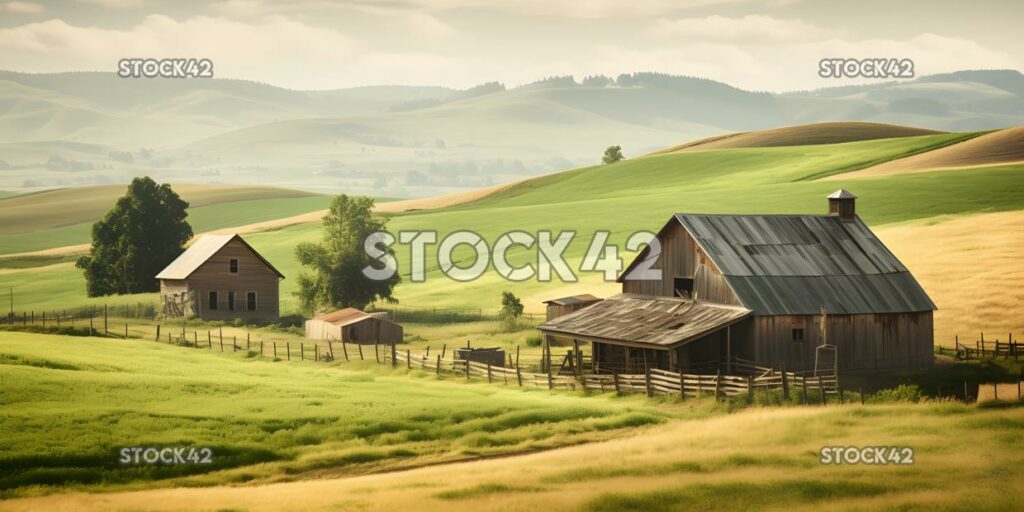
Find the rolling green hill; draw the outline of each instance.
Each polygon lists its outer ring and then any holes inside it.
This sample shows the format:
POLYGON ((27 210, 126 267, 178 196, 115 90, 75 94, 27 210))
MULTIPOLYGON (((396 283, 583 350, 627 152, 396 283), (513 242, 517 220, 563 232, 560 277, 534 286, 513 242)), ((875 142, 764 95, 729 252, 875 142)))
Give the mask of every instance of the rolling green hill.
MULTIPOLYGON (((729 149, 675 153, 628 160, 611 165, 582 168, 524 182, 475 202, 449 208, 393 214, 389 230, 438 230, 440 237, 456 229, 474 230, 493 243, 500 234, 511 230, 576 230, 579 235, 566 253, 575 269, 586 251, 592 231, 610 230, 613 243, 622 244, 628 234, 638 230, 657 231, 674 212, 741 213, 824 213, 826 195, 839 187, 848 187, 860 196, 857 212, 872 226, 943 216, 1024 209, 1024 165, 885 176, 853 180, 817 181, 808 177, 825 176, 942 146, 972 134, 942 134, 903 138, 808 146, 729 149)), ((580 274, 577 283, 504 282, 491 270, 481 278, 465 284, 442 278, 437 270, 429 272, 427 283, 403 282, 396 293, 405 307, 467 307, 496 310, 501 290, 508 289, 521 296, 530 309, 538 310, 541 301, 555 295, 586 290, 601 294, 611 293, 619 287, 603 283, 599 273, 580 274)), ((51 267, 0 274, 0 289, 13 285, 22 308, 71 306, 90 302, 83 297, 84 281, 70 263, 51 267)), ((308 223, 245 237, 289 278, 282 281, 282 310, 295 310, 294 287, 299 270, 294 259, 294 244, 320 238, 320 225, 308 223)), ((408 273, 408 247, 398 246, 401 272, 408 273)), ((512 263, 520 264, 535 253, 520 250, 510 253, 512 263)), ((91 302, 150 300, 153 296, 98 299, 91 302)), ((428 251, 427 269, 436 268, 435 248, 428 251)), ((630 255, 620 254, 626 264, 630 255)))
MULTIPOLYGON (((27 252, 89 242, 91 225, 103 215, 126 190, 123 185, 60 189, 21 195, 0 199, 0 254, 27 252)), ((174 185, 175 190, 186 200, 190 202, 189 221, 195 233, 281 218, 326 208, 329 197, 295 190, 264 187, 197 185, 174 185)))

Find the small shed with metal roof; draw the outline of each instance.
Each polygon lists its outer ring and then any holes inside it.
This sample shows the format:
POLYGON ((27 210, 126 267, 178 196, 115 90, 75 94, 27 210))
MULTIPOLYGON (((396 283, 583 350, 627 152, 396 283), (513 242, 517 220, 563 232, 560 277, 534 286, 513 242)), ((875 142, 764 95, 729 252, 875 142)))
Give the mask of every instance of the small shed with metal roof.
POLYGON ((364 344, 394 344, 403 342, 403 328, 400 324, 390 321, 385 312, 368 313, 354 308, 344 308, 339 310, 319 315, 305 322, 306 337, 311 339, 318 340, 364 344))

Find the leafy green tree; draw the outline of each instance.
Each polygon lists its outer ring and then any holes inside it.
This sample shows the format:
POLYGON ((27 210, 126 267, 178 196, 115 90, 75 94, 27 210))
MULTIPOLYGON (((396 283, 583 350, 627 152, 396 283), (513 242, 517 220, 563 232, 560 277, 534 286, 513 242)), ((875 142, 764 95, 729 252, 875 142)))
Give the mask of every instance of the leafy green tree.
POLYGON ((160 290, 155 276, 183 252, 183 245, 194 235, 186 219, 189 204, 176 194, 169 184, 158 184, 149 177, 133 178, 126 194, 117 200, 114 207, 99 221, 92 226, 92 243, 89 254, 78 258, 76 267, 84 270, 88 296, 151 292, 160 290))
MULTIPOLYGON (((389 279, 375 280, 368 277, 362 272, 365 267, 381 268, 382 264, 366 253, 363 243, 368 236, 377 232, 386 232, 387 219, 372 215, 374 200, 368 197, 350 197, 343 194, 333 198, 328 214, 323 219, 324 232, 321 243, 302 242, 295 247, 296 257, 300 264, 311 268, 312 274, 303 273, 298 278, 298 289, 295 293, 305 313, 313 313, 320 310, 350 307, 360 309, 378 300, 397 302, 392 293, 394 286, 400 282, 400 277, 396 271, 389 279)), ((379 246, 384 251, 393 256, 393 249, 379 246)))
POLYGON ((614 146, 610 146, 606 149, 602 158, 602 162, 605 164, 611 164, 619 161, 624 158, 620 146, 616 145, 614 146))
POLYGON ((515 319, 520 317, 523 313, 524 307, 519 298, 515 296, 512 292, 507 291, 503 291, 502 295, 500 316, 507 317, 515 319))

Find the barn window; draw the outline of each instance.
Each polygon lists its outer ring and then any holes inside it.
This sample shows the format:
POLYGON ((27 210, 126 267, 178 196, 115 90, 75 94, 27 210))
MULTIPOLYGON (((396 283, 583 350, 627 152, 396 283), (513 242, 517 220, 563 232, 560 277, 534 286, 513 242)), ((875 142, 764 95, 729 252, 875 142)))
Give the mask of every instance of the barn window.
POLYGON ((256 292, 247 292, 247 311, 255 311, 257 307, 257 297, 256 292))
POLYGON ((673 279, 674 297, 683 297, 688 298, 692 297, 694 285, 694 278, 687 278, 677 277, 673 279))
POLYGON ((228 310, 233 311, 235 310, 235 293, 233 292, 228 292, 227 296, 227 300, 228 310))
POLYGON ((229 267, 230 273, 238 273, 238 259, 230 259, 229 262, 229 267))
POLYGON ((218 294, 215 290, 208 293, 208 310, 218 310, 218 294))
POLYGON ((804 328, 793 328, 792 331, 792 341, 804 341, 804 328))

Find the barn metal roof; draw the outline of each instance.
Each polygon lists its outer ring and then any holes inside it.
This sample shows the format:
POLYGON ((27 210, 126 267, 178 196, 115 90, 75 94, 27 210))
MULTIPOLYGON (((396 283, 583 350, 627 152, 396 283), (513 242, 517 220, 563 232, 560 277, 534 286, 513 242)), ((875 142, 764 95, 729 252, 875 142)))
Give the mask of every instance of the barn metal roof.
POLYGON ((935 310, 935 305, 903 264, 888 250, 859 218, 845 220, 825 215, 730 215, 676 214, 674 218, 684 226, 719 269, 744 305, 761 315, 802 314, 818 314, 823 306, 828 313, 843 314, 913 312, 935 310))
POLYGON ((542 302, 546 304, 554 304, 562 306, 601 301, 602 299, 590 294, 583 294, 544 301, 542 302))
POLYGON ((218 235, 208 234, 203 235, 156 276, 156 279, 170 279, 175 280, 186 279, 203 264, 230 242, 236 238, 258 257, 265 265, 283 279, 283 275, 237 234, 218 235))
POLYGON ((751 311, 745 308, 679 298, 626 294, 621 294, 607 299, 569 314, 548 321, 538 327, 542 331, 554 335, 570 336, 593 341, 664 348, 669 348, 681 345, 750 316, 751 311))

